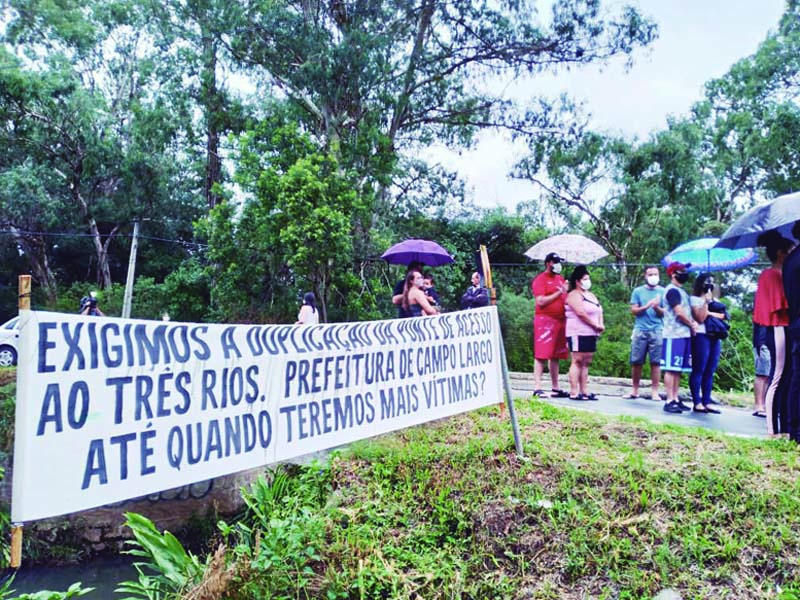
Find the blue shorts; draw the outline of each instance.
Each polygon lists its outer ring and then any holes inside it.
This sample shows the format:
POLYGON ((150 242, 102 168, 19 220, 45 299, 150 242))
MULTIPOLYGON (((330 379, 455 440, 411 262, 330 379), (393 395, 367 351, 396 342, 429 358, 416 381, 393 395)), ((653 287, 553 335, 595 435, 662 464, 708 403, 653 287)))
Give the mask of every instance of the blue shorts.
POLYGON ((662 355, 660 363, 661 369, 664 371, 691 373, 691 338, 664 338, 662 342, 662 355))
POLYGON ((765 377, 772 377, 774 371, 775 341, 773 327, 753 323, 753 344, 755 363, 755 375, 765 377))
POLYGON ((662 353, 662 334, 661 330, 649 331, 645 331, 634 329, 631 338, 630 365, 643 365, 645 361, 645 357, 649 355, 650 365, 660 364, 662 353))

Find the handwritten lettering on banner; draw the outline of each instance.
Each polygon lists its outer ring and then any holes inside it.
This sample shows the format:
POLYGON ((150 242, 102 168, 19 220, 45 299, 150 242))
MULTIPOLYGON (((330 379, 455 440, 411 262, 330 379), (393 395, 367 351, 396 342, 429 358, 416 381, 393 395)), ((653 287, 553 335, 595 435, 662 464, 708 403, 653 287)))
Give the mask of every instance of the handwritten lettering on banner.
POLYGON ((497 311, 493 306, 481 309, 424 318, 309 326, 197 324, 99 318, 43 312, 22 313, 12 511, 13 521, 29 521, 111 503, 291 458, 499 402, 502 398, 497 311))

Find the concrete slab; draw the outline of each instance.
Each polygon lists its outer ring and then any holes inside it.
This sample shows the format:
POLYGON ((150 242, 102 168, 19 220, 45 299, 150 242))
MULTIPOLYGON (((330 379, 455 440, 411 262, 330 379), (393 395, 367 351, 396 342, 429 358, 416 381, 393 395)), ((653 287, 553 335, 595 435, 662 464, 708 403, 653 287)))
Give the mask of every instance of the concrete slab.
MULTIPOLYGON (((557 406, 611 415, 621 415, 644 418, 652 422, 704 428, 744 437, 767 437, 766 419, 752 416, 752 409, 743 409, 722 405, 717 407, 723 412, 719 415, 688 412, 681 414, 671 414, 663 411, 664 402, 651 400, 647 398, 629 399, 625 397, 631 393, 630 380, 590 376, 589 390, 598 396, 598 401, 576 401, 563 398, 553 398, 546 396, 540 399, 557 406)), ((512 373, 510 378, 513 396, 516 401, 530 399, 534 389, 532 374, 512 373)), ((570 389, 566 377, 562 375, 559 379, 560 388, 566 390, 570 389)), ((545 374, 542 382, 548 386, 545 391, 549 393, 549 375, 545 374)), ((649 394, 649 385, 641 391, 649 394)), ((687 391, 682 390, 681 396, 688 395, 687 391)))

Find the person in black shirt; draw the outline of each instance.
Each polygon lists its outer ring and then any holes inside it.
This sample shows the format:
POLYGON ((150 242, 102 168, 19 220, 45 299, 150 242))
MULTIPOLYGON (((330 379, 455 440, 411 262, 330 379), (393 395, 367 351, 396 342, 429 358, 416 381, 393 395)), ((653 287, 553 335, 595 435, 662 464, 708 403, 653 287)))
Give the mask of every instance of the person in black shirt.
MULTIPOLYGON (((789 384, 787 402, 788 424, 790 439, 800 444, 800 245, 796 245, 792 252, 788 254, 784 262, 782 272, 784 291, 788 303, 789 323, 787 330, 786 346, 788 354, 783 378, 787 376, 786 368, 789 372, 788 377, 789 384)), ((796 240, 800 240, 800 219, 794 225, 791 233, 796 240)))
POLYGON ((429 301, 432 306, 437 307, 437 309, 441 310, 439 298, 438 294, 434 286, 434 280, 433 276, 429 273, 425 273, 423 276, 424 279, 423 284, 423 290, 429 301))
POLYGON ((461 305, 462 309, 468 309, 477 308, 489 305, 489 296, 487 288, 481 286, 481 280, 479 272, 474 272, 471 279, 472 285, 464 294, 461 299, 461 305))

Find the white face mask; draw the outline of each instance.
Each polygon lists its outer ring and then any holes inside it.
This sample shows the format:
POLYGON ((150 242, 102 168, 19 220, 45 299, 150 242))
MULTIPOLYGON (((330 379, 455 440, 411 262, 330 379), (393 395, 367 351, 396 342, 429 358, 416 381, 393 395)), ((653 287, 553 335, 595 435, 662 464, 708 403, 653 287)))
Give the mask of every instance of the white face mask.
POLYGON ((580 280, 581 287, 582 287, 584 291, 588 291, 591 287, 591 281, 590 279, 580 280))
POLYGON ((552 272, 556 274, 560 274, 562 270, 562 266, 561 263, 557 263, 552 266, 552 272))
POLYGON ((646 282, 649 286, 654 287, 658 285, 659 281, 659 276, 657 275, 648 275, 646 278, 646 282))

